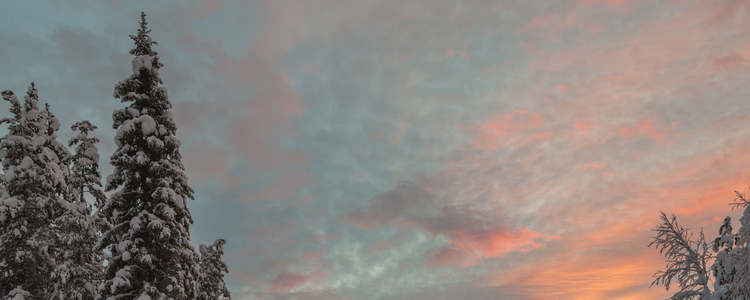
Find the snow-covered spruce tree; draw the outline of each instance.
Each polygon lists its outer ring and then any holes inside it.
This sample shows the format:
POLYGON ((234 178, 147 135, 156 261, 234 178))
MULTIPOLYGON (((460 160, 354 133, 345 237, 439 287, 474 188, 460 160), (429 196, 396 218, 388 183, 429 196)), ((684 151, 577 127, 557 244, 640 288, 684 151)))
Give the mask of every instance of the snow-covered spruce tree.
POLYGON ((731 217, 727 216, 719 230, 719 237, 714 240, 713 247, 714 252, 717 252, 714 262, 711 268, 713 273, 714 281, 714 291, 712 295, 712 299, 727 299, 729 290, 731 290, 736 271, 733 264, 731 253, 737 241, 737 236, 732 233, 731 217))
POLYGON ((129 52, 136 57, 132 61, 132 75, 115 86, 114 96, 124 102, 129 102, 130 106, 113 112, 114 129, 118 129, 115 138, 117 148, 109 161, 114 167, 114 173, 107 178, 105 191, 114 191, 101 210, 113 228, 103 234, 100 247, 108 249, 111 254, 105 272, 105 282, 99 286, 100 296, 96 299, 173 299, 178 300, 195 298, 199 276, 198 254, 190 243, 189 225, 193 223, 186 201, 193 198, 193 191, 188 185, 179 150, 180 142, 175 136, 177 128, 170 111, 171 106, 166 88, 159 86, 162 82, 158 71, 162 66, 156 53, 151 46, 156 44, 149 36, 145 16, 142 12, 138 34, 130 37, 135 41, 135 48, 129 52))
POLYGON ((96 287, 102 282, 103 268, 100 251, 94 248, 99 238, 99 232, 107 227, 105 222, 96 214, 92 215, 92 205, 88 203, 84 196, 86 192, 92 196, 95 203, 99 209, 107 198, 101 189, 101 175, 98 169, 99 154, 96 145, 100 140, 95 137, 88 137, 89 132, 97 128, 88 121, 81 121, 72 126, 73 131, 81 131, 78 135, 70 139, 69 146, 75 146, 75 154, 65 161, 73 164, 68 184, 69 192, 67 196, 71 206, 55 222, 59 238, 59 250, 58 267, 52 272, 52 277, 55 281, 56 291, 55 297, 61 300, 73 299, 80 300, 90 300, 96 298, 96 287))
POLYGON ((750 247, 750 209, 750 201, 742 194, 735 190, 737 196, 733 205, 733 209, 744 208, 743 216, 740 219, 741 226, 738 232, 735 236, 735 246, 725 255, 722 258, 723 263, 726 267, 728 272, 732 272, 732 281, 728 288, 725 299, 731 299, 750 300, 750 247))
POLYGON ((224 254, 223 249, 223 245, 227 242, 223 239, 217 239, 212 245, 208 246, 201 244, 199 248, 201 255, 200 267, 201 273, 201 280, 200 280, 197 300, 231 300, 230 292, 228 290, 223 279, 224 274, 228 273, 228 268, 221 258, 224 254))
POLYGON ((0 212, 0 298, 5 299, 49 299, 53 291, 53 283, 49 274, 56 268, 57 242, 53 222, 68 206, 67 201, 62 197, 67 189, 66 183, 69 175, 69 168, 61 162, 70 154, 63 144, 58 142, 54 133, 58 130, 60 123, 49 111, 49 106, 43 110, 38 109, 38 92, 33 82, 29 88, 23 105, 11 91, 2 91, 2 99, 10 101, 13 118, 3 118, 0 123, 9 123, 9 132, 0 139, 0 153, 2 157, 3 174, 0 182, 5 190, 0 212))
POLYGON ((711 291, 708 284, 709 271, 707 265, 710 258, 709 249, 704 237, 702 229, 696 242, 691 240, 692 234, 689 230, 680 226, 673 214, 671 218, 661 211, 661 223, 655 230, 657 235, 648 247, 653 245, 667 258, 666 271, 657 271, 654 275, 655 279, 651 285, 664 285, 668 292, 670 284, 676 279, 680 290, 668 299, 675 300, 689 300, 694 299, 707 300, 711 299, 711 291))

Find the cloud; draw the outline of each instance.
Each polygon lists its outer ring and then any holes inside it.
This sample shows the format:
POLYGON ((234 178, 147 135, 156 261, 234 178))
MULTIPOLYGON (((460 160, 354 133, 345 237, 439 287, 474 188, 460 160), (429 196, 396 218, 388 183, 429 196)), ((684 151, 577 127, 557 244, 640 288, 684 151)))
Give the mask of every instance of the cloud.
POLYGON ((481 212, 471 205, 454 203, 449 199, 442 199, 438 196, 439 184, 426 180, 421 182, 401 181, 394 189, 381 193, 370 199, 368 208, 357 210, 345 214, 339 219, 364 229, 371 230, 386 227, 400 227, 406 229, 416 229, 427 233, 431 236, 445 238, 447 244, 441 248, 428 250, 426 264, 432 266, 442 266, 454 264, 476 264, 478 260, 503 256, 508 253, 516 251, 527 252, 544 246, 541 242, 556 238, 524 228, 517 228, 500 223, 496 215, 481 212))
POLYGON ((271 282, 271 292, 288 292, 292 289, 298 287, 302 285, 307 281, 307 277, 303 275, 299 274, 292 273, 285 271, 278 274, 271 282))

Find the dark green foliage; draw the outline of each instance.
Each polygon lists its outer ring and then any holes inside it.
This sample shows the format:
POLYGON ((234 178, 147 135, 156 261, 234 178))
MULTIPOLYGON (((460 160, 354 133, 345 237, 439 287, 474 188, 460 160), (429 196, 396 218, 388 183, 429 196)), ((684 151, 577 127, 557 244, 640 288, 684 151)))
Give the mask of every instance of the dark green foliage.
POLYGON ((131 105, 113 112, 114 129, 118 129, 115 139, 117 148, 110 161, 115 168, 114 173, 107 180, 105 191, 114 191, 102 209, 103 214, 113 227, 103 235, 101 246, 112 252, 105 273, 105 280, 100 289, 100 299, 115 297, 130 299, 147 296, 151 299, 195 299, 199 274, 198 255, 190 244, 189 226, 193 221, 186 205, 188 199, 193 199, 193 191, 188 185, 179 150, 180 142, 175 136, 177 128, 170 112, 171 107, 166 88, 160 86, 159 70, 162 66, 156 52, 150 48, 155 44, 148 35, 147 23, 142 13, 138 34, 130 37, 135 41, 135 47, 130 53, 136 56, 133 61, 133 74, 116 85, 114 96, 131 105))

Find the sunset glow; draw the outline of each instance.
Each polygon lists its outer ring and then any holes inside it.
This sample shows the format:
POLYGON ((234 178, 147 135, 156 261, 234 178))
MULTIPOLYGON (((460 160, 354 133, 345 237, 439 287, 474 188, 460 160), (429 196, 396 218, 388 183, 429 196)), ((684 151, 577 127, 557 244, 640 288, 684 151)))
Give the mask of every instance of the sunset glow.
MULTIPOLYGON (((663 299, 671 295, 663 286, 649 287, 654 273, 666 265, 658 250, 648 247, 661 211, 676 214, 682 225, 714 239, 725 216, 740 216, 727 205, 735 198, 734 191, 748 192, 750 177, 750 2, 689 0, 469 1, 265 1, 190 0, 159 2, 64 2, 11 1, 0 4, 5 13, 0 24, 0 89, 23 91, 34 80, 42 102, 49 102, 63 125, 58 136, 67 141, 72 123, 86 119, 97 125, 102 161, 114 152, 112 111, 124 106, 111 95, 115 84, 132 73, 129 51, 141 11, 146 11, 163 67, 160 71, 171 100, 185 167, 196 196, 188 205, 195 221, 191 229, 193 245, 226 238, 227 283, 234 299, 576 299, 663 299)), ((102 162, 102 175, 112 174, 112 167, 102 162)), ((1 102, 0 109, 6 118, 9 103, 1 102)))

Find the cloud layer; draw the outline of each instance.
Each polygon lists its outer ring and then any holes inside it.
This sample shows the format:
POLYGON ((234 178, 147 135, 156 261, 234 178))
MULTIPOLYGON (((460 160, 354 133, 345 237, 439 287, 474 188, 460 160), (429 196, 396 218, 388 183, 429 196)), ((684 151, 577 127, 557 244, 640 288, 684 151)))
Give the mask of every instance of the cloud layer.
POLYGON ((264 1, 234 2, 193 0, 151 4, 81 2, 68 5, 11 2, 0 24, 0 88, 22 91, 32 80, 64 125, 86 118, 98 125, 103 158, 114 149, 109 116, 122 104, 111 97, 114 84, 129 75, 131 41, 126 36, 135 32, 139 12, 145 9, 164 65, 162 75, 174 106, 185 163, 197 199, 189 204, 196 222, 192 230, 194 244, 227 238, 228 283, 235 299, 662 299, 669 294, 658 287, 649 288, 650 276, 664 264, 656 250, 647 248, 660 210, 677 214, 683 225, 712 235, 729 211, 734 190, 747 190, 750 92, 750 5, 744 1, 685 1, 597 0, 530 2, 526 1, 264 1))

